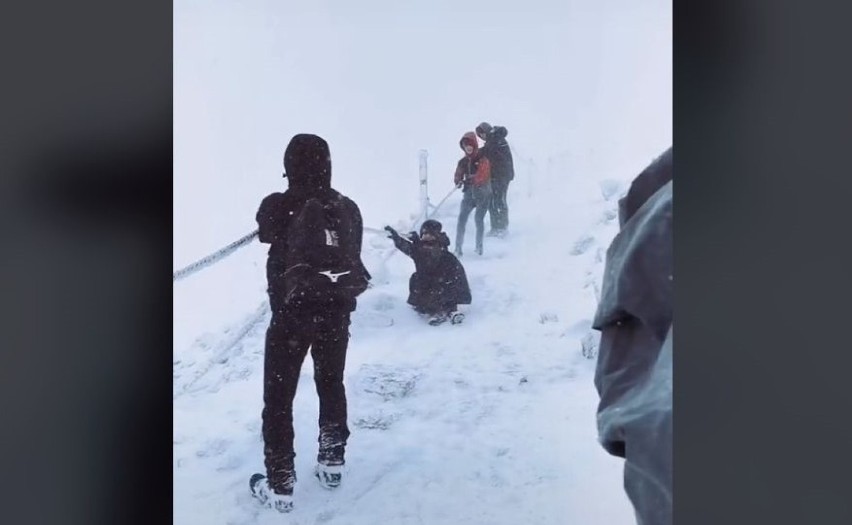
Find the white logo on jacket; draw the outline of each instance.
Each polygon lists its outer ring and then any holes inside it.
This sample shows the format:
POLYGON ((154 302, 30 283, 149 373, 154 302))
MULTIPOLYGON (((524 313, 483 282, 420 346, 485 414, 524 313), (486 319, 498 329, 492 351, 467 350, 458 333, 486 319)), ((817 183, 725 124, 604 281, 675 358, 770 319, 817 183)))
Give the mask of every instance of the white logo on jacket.
POLYGON ((332 272, 329 270, 325 271, 317 272, 329 278, 332 283, 337 283, 338 279, 342 276, 352 272, 348 271, 337 273, 332 272))
POLYGON ((327 246, 332 246, 336 247, 339 246, 339 237, 337 231, 325 229, 326 243, 327 246))

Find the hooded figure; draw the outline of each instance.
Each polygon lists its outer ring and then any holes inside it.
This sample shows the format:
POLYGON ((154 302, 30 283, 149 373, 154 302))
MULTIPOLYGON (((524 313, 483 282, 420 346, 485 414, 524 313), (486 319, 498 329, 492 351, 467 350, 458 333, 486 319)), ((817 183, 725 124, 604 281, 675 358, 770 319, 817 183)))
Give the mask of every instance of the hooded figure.
POLYGON ((419 313, 432 316, 429 323, 435 325, 448 320, 458 324, 463 318, 463 314, 456 311, 459 304, 471 304, 471 295, 465 271, 458 259, 448 251, 450 242, 448 236, 443 232, 441 223, 434 220, 427 220, 422 225, 419 234, 412 232, 406 240, 389 226, 385 228, 398 249, 413 259, 415 266, 415 271, 410 278, 408 303, 419 313))
POLYGON ((492 199, 491 170, 489 159, 482 155, 479 150, 476 135, 472 132, 466 132, 458 143, 464 152, 464 157, 459 160, 454 176, 454 183, 463 189, 463 198, 457 225, 455 254, 462 257, 466 224, 471 212, 476 209, 474 218, 476 226, 476 252, 481 256, 483 252, 484 217, 488 210, 492 199))
MULTIPOLYGON (((256 216, 259 228, 259 241, 270 245, 267 262, 267 278, 272 312, 282 311, 286 305, 287 291, 285 276, 288 269, 311 259, 313 255, 300 239, 291 239, 292 223, 296 222, 307 204, 335 208, 336 229, 347 253, 360 273, 370 278, 360 259, 363 230, 362 218, 358 206, 348 198, 331 188, 331 160, 327 141, 315 135, 299 134, 292 138, 285 151, 283 161, 285 169, 284 177, 290 182, 286 192, 272 193, 263 200, 256 216)), ((356 305, 354 297, 341 303, 341 309, 353 311, 356 305)), ((326 311, 329 305, 320 304, 313 306, 316 311, 326 311)))
POLYGON ((511 149, 506 139, 508 132, 504 126, 492 126, 486 122, 483 122, 476 127, 476 135, 485 142, 481 150, 482 154, 489 160, 491 168, 491 179, 493 194, 489 211, 491 229, 489 235, 502 237, 506 232, 509 222, 507 196, 509 182, 514 179, 514 169, 511 149))
POLYGON ((300 134, 293 137, 286 149, 283 161, 289 188, 284 193, 274 193, 263 199, 256 216, 259 228, 259 240, 270 245, 267 264, 268 295, 272 315, 265 342, 264 381, 263 433, 266 476, 256 473, 249 482, 252 494, 264 504, 283 512, 291 511, 294 485, 296 481, 292 406, 302 364, 309 348, 313 359, 316 388, 319 398, 319 449, 315 474, 326 489, 340 485, 345 448, 349 434, 343 376, 349 337, 350 314, 356 307, 355 293, 333 303, 316 304, 303 300, 292 300, 293 269, 309 265, 326 248, 332 248, 353 265, 364 280, 370 278, 360 259, 363 228, 360 210, 354 202, 331 188, 331 163, 328 143, 316 135, 300 134), (320 221, 332 215, 334 220, 320 221))
POLYGON ((621 228, 608 249, 600 303, 592 327, 602 331, 595 380, 600 399, 597 414, 599 439, 604 448, 611 454, 625 459, 624 488, 635 509, 638 525, 670 525, 672 521, 672 346, 673 320, 672 191, 672 150, 669 149, 642 172, 633 182, 627 196, 619 202, 621 228))

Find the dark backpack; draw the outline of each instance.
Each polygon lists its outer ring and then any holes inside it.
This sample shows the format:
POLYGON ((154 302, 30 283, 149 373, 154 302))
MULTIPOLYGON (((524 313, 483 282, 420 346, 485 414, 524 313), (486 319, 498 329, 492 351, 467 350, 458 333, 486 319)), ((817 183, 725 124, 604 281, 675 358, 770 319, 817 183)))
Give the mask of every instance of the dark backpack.
POLYGON ((284 274, 285 301, 289 306, 333 309, 337 307, 354 308, 354 299, 366 290, 370 277, 360 258, 360 247, 355 236, 356 221, 342 198, 333 198, 324 202, 312 197, 305 203, 299 213, 292 221, 288 229, 288 267, 284 274))

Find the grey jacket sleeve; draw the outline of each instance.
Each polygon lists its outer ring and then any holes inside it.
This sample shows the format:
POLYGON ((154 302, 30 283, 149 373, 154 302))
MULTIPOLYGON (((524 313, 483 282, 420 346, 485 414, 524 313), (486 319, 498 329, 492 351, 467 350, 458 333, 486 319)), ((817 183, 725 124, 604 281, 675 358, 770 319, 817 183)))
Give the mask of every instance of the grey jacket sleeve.
POLYGON ((649 197, 626 221, 608 250, 600 303, 592 326, 602 332, 594 384, 600 395, 597 418, 600 443, 611 454, 625 458, 625 489, 636 511, 639 524, 670 524, 672 504, 672 344, 673 322, 672 184, 670 180, 649 197))

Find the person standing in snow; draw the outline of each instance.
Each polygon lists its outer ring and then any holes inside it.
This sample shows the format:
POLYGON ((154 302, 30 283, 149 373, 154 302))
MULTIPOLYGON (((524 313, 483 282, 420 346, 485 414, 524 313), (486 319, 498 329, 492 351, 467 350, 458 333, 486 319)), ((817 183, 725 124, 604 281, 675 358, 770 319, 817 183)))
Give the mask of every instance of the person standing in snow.
POLYGON ((455 185, 463 189, 463 198, 457 225, 455 254, 460 257, 463 253, 463 246, 466 224, 471 212, 475 209, 476 239, 475 249, 477 254, 483 255, 484 217, 490 205, 492 194, 490 168, 490 162, 479 150, 476 137, 473 132, 466 132, 458 143, 464 152, 464 157, 459 160, 454 176, 455 185))
POLYGON ((255 473, 250 482, 251 494, 269 507, 285 513, 293 509, 293 488, 296 482, 293 417, 293 402, 303 361, 310 347, 314 367, 314 378, 319 399, 319 449, 314 474, 325 488, 336 488, 342 480, 345 449, 350 432, 347 425, 347 403, 343 381, 345 361, 349 338, 350 313, 356 309, 356 296, 364 290, 370 277, 360 258, 363 228, 360 210, 353 201, 331 188, 331 161, 327 141, 315 135, 297 134, 288 143, 283 160, 289 187, 284 193, 272 193, 263 199, 256 216, 259 240, 270 245, 267 263, 267 277, 271 320, 266 334, 264 364, 264 403, 262 422, 266 476, 255 473), (352 265, 352 269, 335 274, 311 271, 317 255, 328 251, 340 254, 352 265), (319 289, 350 277, 357 283, 355 288, 323 295, 319 289), (311 245, 306 239, 319 237, 319 241, 311 245), (327 222, 312 224, 331 217, 327 222))
POLYGON ((600 396, 597 417, 600 444, 612 455, 625 458, 624 488, 635 509, 638 525, 670 525, 672 521, 672 361, 673 307, 672 194, 673 179, 672 152, 671 147, 634 179, 626 196, 619 201, 620 230, 608 249, 600 302, 592 326, 602 333, 594 382, 600 396))
POLYGON ((431 219, 423 222, 419 233, 411 232, 408 239, 404 238, 389 226, 384 227, 397 248, 414 260, 415 270, 410 279, 408 303, 419 313, 430 316, 429 324, 436 326, 449 320, 454 324, 462 323, 465 315, 457 311, 458 304, 471 304, 471 295, 465 271, 458 259, 447 250, 450 242, 440 222, 431 219))
POLYGON ((506 139, 508 132, 504 126, 492 126, 486 122, 482 122, 476 128, 476 135, 485 142, 480 152, 490 161, 491 171, 491 182, 493 194, 489 209, 490 227, 489 236, 503 237, 507 232, 509 221, 507 198, 508 185, 514 178, 514 170, 513 159, 510 147, 506 139))

